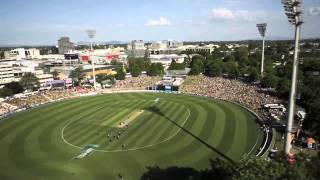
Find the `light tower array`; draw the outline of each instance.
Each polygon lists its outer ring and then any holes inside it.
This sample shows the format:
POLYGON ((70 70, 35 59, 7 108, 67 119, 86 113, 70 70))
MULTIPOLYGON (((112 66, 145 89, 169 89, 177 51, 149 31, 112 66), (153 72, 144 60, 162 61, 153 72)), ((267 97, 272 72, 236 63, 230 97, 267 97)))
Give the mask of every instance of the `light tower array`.
POLYGON ((264 61, 265 57, 264 59, 265 53, 265 37, 267 25, 267 23, 263 23, 261 24, 257 24, 258 30, 263 39, 262 52, 261 68, 261 77, 265 76, 264 75, 264 61))
POLYGON ((96 31, 91 29, 90 30, 86 30, 86 32, 90 40, 90 46, 91 54, 90 52, 92 66, 93 84, 94 88, 96 88, 96 84, 95 71, 95 64, 93 54, 94 54, 93 47, 93 37, 94 39, 96 35, 96 31))
POLYGON ((285 150, 286 155, 290 155, 291 145, 291 144, 293 137, 293 126, 295 111, 296 92, 297 84, 298 69, 299 59, 299 49, 300 33, 300 29, 303 22, 301 18, 302 11, 300 10, 301 4, 301 0, 282 0, 282 4, 284 5, 285 14, 287 15, 289 21, 295 28, 295 43, 294 56, 293 63, 292 80, 289 103, 289 109, 288 120, 286 129, 285 150))

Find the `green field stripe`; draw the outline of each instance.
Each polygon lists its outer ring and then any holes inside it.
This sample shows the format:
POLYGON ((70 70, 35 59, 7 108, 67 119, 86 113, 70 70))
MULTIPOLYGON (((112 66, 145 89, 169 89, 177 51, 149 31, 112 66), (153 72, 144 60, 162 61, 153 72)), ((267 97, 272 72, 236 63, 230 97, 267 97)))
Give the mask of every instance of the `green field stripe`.
MULTIPOLYGON (((107 137, 105 131, 103 131, 103 136, 101 137, 97 136, 93 137, 90 141, 91 142, 94 144, 99 144, 99 145, 108 143, 110 145, 109 141, 107 141, 107 137)), ((117 127, 120 121, 124 121, 125 117, 129 114, 124 114, 123 116, 119 116, 117 120, 116 118, 116 123, 112 123, 115 125, 111 126, 112 128, 113 126, 115 131, 119 131, 121 129, 117 127)), ((151 102, 145 101, 139 101, 139 103, 138 103, 133 106, 132 105, 133 109, 137 109, 139 107, 144 106, 150 103, 151 102)), ((108 128, 109 127, 105 126, 104 129, 108 128)), ((113 141, 113 143, 116 142, 120 142, 118 141, 113 141)), ((139 117, 143 116, 141 115, 143 114, 139 115, 139 117)), ((134 123, 133 121, 132 123, 134 123)), ((120 145, 121 147, 121 144, 120 145)))
MULTIPOLYGON (((100 113, 96 114, 98 112, 105 114, 113 111, 111 109, 107 109, 107 111, 105 107, 102 109, 98 109, 100 110, 94 109, 85 109, 89 112, 91 112, 88 116, 81 118, 83 119, 78 119, 78 120, 73 122, 67 127, 66 128, 64 132, 64 136, 67 138, 72 140, 72 136, 76 136, 78 132, 79 133, 82 130, 90 127, 90 124, 86 123, 85 122, 85 121, 89 122, 93 122, 89 120, 87 120, 91 117, 95 117, 94 116, 100 115, 100 113), (91 111, 88 111, 89 110, 91 111)), ((69 121, 73 121, 72 119, 69 121)), ((81 112, 80 110, 79 113, 81 112)))
MULTIPOLYGON (((209 119, 206 122, 205 128, 203 128, 203 132, 198 136, 202 138, 202 139, 213 147, 215 148, 221 142, 219 141, 224 141, 228 142, 228 139, 226 139, 222 136, 224 131, 223 131, 226 119, 225 118, 223 111, 219 111, 222 109, 216 104, 210 103, 203 107, 207 110, 209 119), (214 109, 214 111, 210 111, 210 109, 214 109), (220 128, 215 128, 218 126, 220 128), (209 124, 207 123, 211 123, 211 125, 209 124)), ((199 148, 196 150, 191 154, 187 154, 179 159, 183 162, 198 163, 199 159, 203 159, 207 157, 208 156, 212 156, 218 157, 222 159, 225 159, 222 157, 213 150, 211 150, 202 145, 202 148, 199 148), (194 156, 198 156, 195 159, 194 156)), ((217 148, 216 149, 221 153, 226 154, 226 152, 222 151, 217 148)), ((197 142, 193 142, 195 147, 197 142)))
MULTIPOLYGON (((87 109, 87 107, 82 105, 83 104, 78 104, 78 105, 70 110, 71 111, 66 111, 66 112, 54 117, 48 121, 40 125, 42 126, 38 127, 35 130, 36 133, 37 131, 37 137, 36 142, 39 142, 39 147, 45 151, 45 150, 49 148, 43 147, 45 145, 50 145, 50 142, 52 141, 48 141, 52 136, 52 134, 56 132, 60 134, 61 133, 61 129, 57 130, 57 127, 59 127, 59 124, 63 125, 65 124, 67 120, 66 117, 72 116, 71 120, 73 117, 74 119, 79 118, 89 112, 87 111, 83 111, 87 109), (73 116, 72 115, 74 114, 77 114, 73 116)), ((92 104, 97 104, 102 102, 96 101, 92 102, 87 104, 89 105, 92 104)), ((58 136, 59 138, 61 137, 59 136, 58 136)))
MULTIPOLYGON (((161 139, 159 139, 163 132, 168 130, 172 130, 177 131, 179 128, 175 126, 170 122, 169 122, 165 119, 161 119, 161 121, 153 126, 152 129, 148 129, 147 134, 148 132, 148 136, 146 136, 137 142, 137 147, 152 144, 159 142, 164 139, 161 139)), ((181 108, 179 108, 180 105, 176 103, 170 103, 168 108, 163 110, 164 114, 166 114, 166 117, 173 119, 175 119, 180 112, 181 112, 181 108)), ((170 134, 166 134, 164 140, 170 136, 170 134)))
MULTIPOLYGON (((151 116, 143 116, 143 120, 142 117, 138 122, 139 123, 134 130, 134 131, 131 130, 132 126, 132 124, 129 128, 130 132, 129 130, 121 139, 123 139, 123 141, 121 141, 121 143, 126 144, 127 148, 135 147, 134 145, 138 138, 139 139, 142 134, 145 133, 145 130, 152 126, 155 121, 153 120, 160 117, 159 116, 154 114, 151 114, 151 116), (140 128, 137 128, 138 127, 140 128)), ((113 148, 114 147, 112 146, 117 144, 112 144, 109 148, 113 148)), ((134 124, 133 122, 133 126, 135 126, 137 122, 136 121, 134 124)), ((117 145, 120 146, 121 146, 121 144, 117 145)), ((163 103, 165 102, 160 102, 163 103)))
MULTIPOLYGON (((113 139, 112 143, 103 143, 100 147, 100 149, 115 150, 111 147, 117 146, 118 147, 122 145, 120 144, 123 144, 125 139, 126 139, 144 124, 144 120, 149 119, 153 115, 150 113, 144 113, 139 116, 140 117, 139 121, 136 121, 132 124, 129 127, 123 134, 122 132, 121 139, 120 137, 119 141, 114 141, 113 139)), ((113 131, 115 134, 119 129, 115 130, 117 131, 113 131)), ((111 134, 113 134, 112 132, 111 134)))
POLYGON ((77 98, 40 107, 16 114, 0 122, 0 180, 7 178, 32 180, 43 179, 49 180, 64 179, 86 179, 90 180, 99 179, 118 179, 119 172, 127 179, 139 179, 147 167, 157 165, 162 168, 171 166, 186 167, 197 169, 206 169, 209 165, 209 159, 221 158, 221 156, 182 130, 170 140, 154 146, 138 150, 107 153, 95 152, 80 160, 69 160, 79 153, 80 149, 68 145, 61 139, 61 130, 69 122, 75 121, 65 129, 66 138, 81 136, 86 143, 100 144, 99 150, 122 150, 121 144, 125 143, 127 148, 136 148, 132 145, 142 145, 156 143, 162 139, 176 132, 175 126, 168 121, 148 111, 141 114, 121 136, 120 140, 107 143, 106 132, 117 132, 119 128, 110 126, 115 126, 130 113, 145 106, 147 107, 154 103, 154 99, 161 98, 157 106, 169 117, 177 123, 182 125, 187 115, 184 108, 190 109, 190 116, 183 127, 222 152, 234 160, 240 160, 244 154, 251 150, 254 144, 263 140, 257 136, 261 131, 255 121, 253 115, 238 106, 219 100, 214 100, 204 97, 171 94, 167 93, 115 93, 95 96, 77 98), (96 121, 109 116, 113 119, 105 118, 107 126, 103 127, 96 121), (132 109, 119 117, 114 117, 112 113, 122 112, 128 109, 132 109), (90 111, 105 106, 104 111, 90 111), (96 131, 101 131, 100 136, 96 135, 96 131), (87 133, 94 133, 92 137, 87 133), (136 105, 141 102, 141 106, 136 105))
POLYGON ((218 103, 214 103, 211 104, 211 108, 213 108, 216 113, 214 115, 210 113, 209 114, 210 120, 214 121, 214 125, 212 129, 210 130, 208 129, 209 133, 211 131, 209 139, 207 140, 212 146, 217 147, 220 142, 224 140, 223 132, 226 122, 226 116, 223 109, 220 107, 218 103))
MULTIPOLYGON (((76 136, 77 139, 78 137, 78 133, 82 133, 82 131, 87 131, 91 126, 86 122, 92 122, 92 119, 98 119, 96 118, 97 116, 99 117, 103 115, 105 116, 109 116, 117 113, 117 111, 115 111, 111 108, 108 108, 107 107, 109 106, 105 105, 103 106, 106 106, 102 109, 100 109, 98 114, 96 113, 92 113, 87 116, 82 118, 83 119, 77 120, 78 121, 72 123, 67 127, 65 131, 65 132, 69 135, 65 137, 69 138, 67 139, 71 141, 73 140, 72 138, 76 136), (79 128, 73 126, 77 126, 78 123, 85 124, 83 123, 87 123, 87 126, 83 128, 79 127, 79 128), (67 133, 69 131, 71 131, 71 133, 67 133), (106 108, 108 110, 105 110, 106 108)), ((132 104, 127 104, 130 105, 132 104)))
MULTIPOLYGON (((17 128, 14 132, 17 134, 13 137, 14 139, 9 142, 11 142, 8 150, 6 154, 10 154, 19 151, 19 153, 14 156, 18 157, 13 157, 15 158, 22 159, 27 157, 24 157, 25 153, 24 151, 21 152, 22 149, 23 151, 24 141, 25 143, 27 136, 28 138, 29 133, 33 132, 34 128, 34 126, 30 126, 26 128, 22 128, 21 130, 17 130, 17 128), (12 152, 13 147, 15 149, 14 152, 12 152)), ((7 156, 11 158, 11 162, 15 164, 17 163, 14 159, 13 161, 11 156, 7 156)), ((19 171, 21 170, 14 170, 15 172, 15 174, 19 174, 19 171)), ((3 150, 6 148, 2 147, 1 150, 3 150)), ((26 123, 30 123, 29 121, 25 122, 26 123)), ((8 166, 11 163, 7 163, 8 166)), ((0 159, 4 160, 3 158, 0 159)), ((31 163, 32 161, 28 162, 31 163)), ((36 123, 35 127, 37 125, 36 123)), ((42 122, 44 122, 43 120, 42 122)))
MULTIPOLYGON (((222 151, 220 152, 225 152, 226 155, 228 151, 229 151, 233 143, 238 143, 234 141, 235 135, 235 124, 236 126, 235 117, 236 117, 234 113, 230 110, 227 103, 222 102, 220 105, 220 106, 224 111, 224 112, 226 115, 226 122, 225 126, 223 130, 223 136, 224 138, 222 142, 221 140, 217 146, 216 146, 218 150, 222 151)), ((227 154, 233 159, 235 158, 231 155, 233 154, 227 154)), ((241 143, 240 141, 239 143, 241 143)))
POLYGON ((51 111, 50 113, 46 113, 38 116, 33 119, 27 120, 24 119, 24 116, 14 117, 14 119, 17 118, 21 124, 18 124, 20 125, 14 128, 16 129, 11 131, 7 134, 6 140, 8 140, 11 142, 15 135, 24 129, 30 126, 34 126, 35 127, 42 124, 43 123, 48 121, 48 119, 55 118, 53 117, 57 116, 65 111, 73 108, 73 106, 63 109, 62 107, 55 111, 51 111))
MULTIPOLYGON (((87 114, 91 112, 86 110, 88 110, 88 106, 95 105, 99 105, 104 102, 102 101, 93 101, 95 102, 88 103, 87 102, 87 106, 79 105, 78 108, 74 108, 70 111, 68 111, 57 118, 56 122, 52 120, 48 125, 47 123, 46 128, 45 128, 41 130, 42 135, 39 136, 39 146, 41 150, 49 149, 53 151, 49 153, 57 153, 57 151, 55 148, 55 144, 52 144, 53 140, 51 138, 58 139, 56 142, 62 143, 61 135, 61 131, 62 127, 66 124, 67 117, 71 117, 69 120, 77 119, 87 115, 87 114), (53 137, 57 137, 57 134, 59 138, 55 138, 53 137), (72 114, 76 114, 73 117, 72 114), (52 141, 48 141, 49 138, 52 141)), ((99 106, 91 109, 90 110, 94 111, 100 109, 101 107, 99 106)), ((65 143, 62 144, 66 145, 65 143)))
POLYGON ((56 104, 48 106, 42 108, 32 109, 19 113, 8 119, 6 119, 1 122, 0 123, 0 140, 4 138, 11 132, 17 127, 23 126, 25 124, 39 120, 38 118, 43 116, 45 114, 55 111, 63 106, 65 104, 56 104), (27 121, 29 122, 24 122, 27 121))
POLYGON ((114 147, 117 146, 116 150, 117 149, 121 148, 121 144, 126 144, 127 148, 128 148, 132 147, 131 143, 134 143, 131 141, 135 141, 139 138, 135 138, 141 133, 138 133, 142 130, 147 129, 146 127, 154 122, 154 118, 160 117, 158 115, 152 114, 149 116, 150 113, 148 112, 144 112, 140 117, 139 115, 139 120, 131 123, 127 132, 121 136, 120 141, 116 140, 115 143, 108 145, 108 149, 116 148, 114 147), (142 116, 143 114, 147 114, 146 115, 142 116), (131 128, 136 127, 133 129, 131 128), (130 144, 128 143, 131 142, 130 144), (138 127, 140 128, 137 128, 138 127))
MULTIPOLYGON (((230 154, 234 154, 234 156, 242 157, 245 153, 248 153, 256 142, 259 128, 258 128, 257 124, 253 123, 255 119, 255 117, 251 115, 250 116, 246 113, 244 109, 240 108, 235 108, 231 109, 239 112, 235 112, 241 115, 241 116, 237 117, 238 119, 237 126, 237 134, 241 134, 240 135, 235 137, 235 141, 238 142, 243 142, 237 144, 235 143, 231 149, 230 154), (246 141, 243 140, 246 139, 246 141)), ((241 159, 240 157, 239 160, 241 159)))
MULTIPOLYGON (((40 133, 39 132, 38 137, 34 137, 34 141, 38 143, 34 145, 36 145, 39 147, 29 148, 31 149, 25 148, 26 153, 31 155, 35 157, 34 158, 38 159, 45 158, 49 156, 54 157, 61 157, 59 158, 65 157, 63 158, 68 159, 73 155, 71 155, 64 150, 65 151, 59 151, 57 145, 61 145, 62 141, 60 136, 60 128, 54 127, 53 128, 54 124, 58 123, 62 123, 64 122, 59 122, 51 121, 51 124, 48 124, 40 133), (57 144, 55 140, 53 139, 58 139, 57 137, 59 137, 59 144, 57 144), (42 153, 43 157, 40 157, 42 153), (35 152, 39 151, 38 152, 38 153, 35 152)), ((77 114, 77 116, 82 116, 86 115, 87 111, 80 112, 82 113, 77 114)), ((73 110, 72 110, 65 115, 72 114, 73 110)), ((53 163, 53 162, 54 161, 50 162, 53 163)), ((36 136, 37 136, 37 135, 33 135, 36 136)), ((64 143, 63 144, 66 146, 64 143)))
MULTIPOLYGON (((147 127, 146 131, 142 131, 138 132, 142 135, 138 135, 139 138, 137 138, 134 144, 131 145, 134 147, 140 147, 152 144, 153 143, 154 143, 160 130, 163 128, 173 127, 175 127, 171 124, 165 119, 167 117, 163 117, 159 116, 151 125, 151 127, 147 127)), ((161 112, 163 112, 166 116, 171 117, 171 114, 174 113, 179 105, 175 103, 166 103, 165 105, 161 106, 161 112)))
MULTIPOLYGON (((181 159, 187 156, 191 156, 192 157, 193 152, 197 152, 199 149, 204 150, 207 152, 212 151, 197 140, 193 138, 185 132, 181 131, 181 132, 183 132, 178 134, 180 135, 175 138, 176 143, 178 143, 180 148, 178 149, 173 148, 174 146, 172 148, 166 149, 161 153, 165 155, 165 156, 179 158, 177 159, 181 159)), ((207 124, 204 122, 200 123, 200 122, 201 121, 196 118, 203 119, 201 120, 206 119, 207 114, 205 113, 205 109, 201 106, 201 102, 197 101, 199 102, 193 102, 193 104, 197 104, 197 106, 195 106, 195 110, 191 110, 191 121, 187 121, 185 128, 190 130, 191 132, 199 137, 204 137, 204 133, 209 133, 210 136, 211 131, 207 132, 204 132, 203 130, 207 124), (200 132, 196 133, 198 132, 195 130, 200 130, 200 132), (195 113, 196 111, 196 117, 195 115, 194 117, 195 113)), ((187 106, 188 108, 188 105, 184 105, 187 106)), ((173 143, 172 140, 171 143, 173 143)))
MULTIPOLYGON (((31 122, 33 123, 28 123, 28 126, 24 128, 19 131, 16 131, 17 133, 12 141, 12 142, 9 147, 8 154, 13 163, 22 171, 32 171, 32 173, 34 173, 34 175, 39 175, 38 172, 35 172, 30 169, 30 165, 29 164, 33 162, 33 159, 28 158, 26 154, 25 155, 24 147, 26 139, 29 135, 31 133, 32 133, 36 126, 38 126, 42 123, 35 122, 31 122)), ((66 109, 61 109, 61 110, 54 113, 47 114, 48 116, 43 117, 46 119, 50 118, 54 118, 56 115, 65 110, 66 109)), ((38 168, 42 169, 41 164, 40 166, 36 160, 34 163, 34 167, 38 165, 39 166, 38 168)), ((74 104, 74 105, 67 108, 67 109, 71 109, 79 104, 74 104)), ((45 172, 45 170, 42 171, 45 172)))
MULTIPOLYGON (((238 135, 234 137, 234 143, 231 143, 231 146, 227 152, 228 154, 232 154, 235 157, 241 157, 246 151, 245 150, 249 143, 252 144, 252 142, 244 141, 243 140, 248 138, 247 130, 248 126, 246 116, 243 115, 243 110, 235 107, 235 108, 230 109, 232 110, 234 114, 237 114, 237 119, 235 122, 235 134, 238 135)), ((238 159, 240 160, 242 158, 238 159)))
MULTIPOLYGON (((192 133, 202 139, 204 135, 202 134, 207 133, 211 133, 211 131, 204 131, 206 125, 207 113, 206 109, 203 106, 201 102, 197 100, 195 108, 198 113, 198 115, 195 119, 191 119, 191 121, 186 121, 188 122, 186 126, 184 127, 187 129, 192 133)), ((181 143, 180 141, 185 138, 183 137, 184 136, 189 139, 189 143, 185 143, 184 145, 181 145, 181 148, 174 149, 170 149, 172 150, 167 152, 167 156, 171 156, 179 159, 184 157, 188 155, 192 155, 192 153, 196 152, 199 148, 203 148, 208 150, 210 150, 197 140, 187 133, 183 131, 180 132, 184 133, 182 137, 182 134, 179 139, 179 144, 181 143), (191 144, 190 142, 191 139, 191 144)))
MULTIPOLYGON (((157 136, 156 138, 155 136, 156 142, 158 142, 162 141, 175 134, 175 133, 180 129, 174 126, 168 126, 171 128, 158 128, 160 129, 157 136)), ((177 124, 184 125, 182 124, 190 118, 186 119, 187 118, 189 114, 189 110, 184 107, 182 108, 181 106, 181 109, 176 111, 176 112, 172 117, 172 119, 177 120, 177 119, 182 121, 177 124)))
MULTIPOLYGON (((66 102, 62 102, 44 105, 34 108, 18 113, 17 113, 11 117, 10 116, 10 120, 5 120, 1 122, 0 123, 0 139, 3 137, 2 134, 7 134, 7 132, 11 132, 11 130, 24 124, 26 124, 25 120, 27 119, 28 123, 39 120, 40 119, 37 118, 42 117, 47 114, 55 111, 63 107, 68 103, 69 103, 67 100, 66 102), (7 124, 11 127, 7 127, 7 129, 3 129, 7 124)), ((78 101, 74 101, 74 103, 81 102, 83 101, 79 100, 78 101)))
MULTIPOLYGON (((93 142, 93 140, 97 133, 105 133, 107 129, 107 126, 95 125, 97 126, 88 126, 87 128, 78 130, 78 132, 74 133, 74 134, 73 138, 68 138, 69 141, 75 144, 84 144, 89 142, 87 141, 93 142), (100 127, 102 128, 97 128, 100 127)), ((119 113, 120 110, 120 113, 122 109, 119 109, 119 111, 113 111, 110 115, 109 113, 108 117, 112 117, 119 113)), ((132 102, 129 104, 127 104, 127 106, 131 106, 136 102, 132 102)), ((112 110, 111 107, 110 110, 112 110)), ((91 117, 86 117, 89 118, 91 117)))
POLYGON ((104 124, 102 125, 107 125, 115 127, 117 127, 121 121, 125 121, 131 113, 139 109, 141 109, 145 106, 151 103, 149 102, 151 101, 146 101, 138 100, 135 104, 125 109, 118 114, 108 119, 109 124, 104 124))

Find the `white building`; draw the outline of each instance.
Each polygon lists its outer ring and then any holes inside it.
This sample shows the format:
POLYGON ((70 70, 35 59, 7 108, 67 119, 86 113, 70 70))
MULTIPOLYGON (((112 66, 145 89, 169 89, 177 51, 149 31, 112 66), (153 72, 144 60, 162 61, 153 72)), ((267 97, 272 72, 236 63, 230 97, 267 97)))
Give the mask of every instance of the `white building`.
POLYGON ((9 52, 9 59, 14 59, 18 60, 25 59, 37 59, 41 58, 40 54, 40 50, 38 49, 32 48, 28 49, 20 48, 16 48, 18 49, 14 49, 9 52))
POLYGON ((178 63, 182 63, 184 62, 184 58, 185 56, 173 54, 169 55, 160 54, 162 55, 150 55, 150 59, 152 63, 161 63, 165 68, 166 66, 166 68, 170 66, 170 65, 173 60, 177 62, 178 63))
POLYGON ((54 80, 53 75, 51 74, 43 74, 43 71, 42 74, 36 74, 37 79, 38 78, 40 85, 40 89, 44 89, 48 88, 48 84, 47 83, 54 80))
POLYGON ((150 47, 152 49, 158 49, 156 50, 164 49, 168 48, 168 44, 166 42, 160 41, 156 41, 158 42, 153 42, 150 47))
POLYGON ((221 47, 218 45, 210 44, 208 45, 191 45, 185 46, 186 51, 194 53, 204 53, 202 52, 212 53, 215 49, 221 47))
POLYGON ((132 56, 143 57, 145 54, 145 49, 146 51, 145 45, 143 40, 134 40, 130 42, 129 42, 127 46, 127 50, 129 54, 134 55, 132 56))
POLYGON ((4 63, 0 63, 0 83, 1 85, 9 83, 13 81, 14 81, 14 75, 13 66, 10 64, 4 63))

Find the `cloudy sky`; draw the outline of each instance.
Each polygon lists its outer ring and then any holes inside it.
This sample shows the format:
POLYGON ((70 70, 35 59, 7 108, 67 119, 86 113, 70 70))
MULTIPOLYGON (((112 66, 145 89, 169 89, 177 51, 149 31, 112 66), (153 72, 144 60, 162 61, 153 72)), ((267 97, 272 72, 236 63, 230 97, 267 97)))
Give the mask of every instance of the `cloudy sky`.
MULTIPOLYGON (((116 40, 125 41, 134 39, 155 40, 173 39, 185 41, 208 40, 234 40, 255 39, 259 37, 256 27, 256 23, 268 23, 267 37, 275 37, 288 38, 293 37, 293 27, 288 23, 282 7, 281 0, 0 0, 0 44, 56 44, 57 40, 60 36, 69 36, 73 42, 88 40, 84 30, 92 28, 97 30, 96 41, 105 41, 116 40)), ((320 0, 304 0, 302 9, 304 10, 303 18, 305 22, 302 33, 303 38, 320 37, 320 0)))

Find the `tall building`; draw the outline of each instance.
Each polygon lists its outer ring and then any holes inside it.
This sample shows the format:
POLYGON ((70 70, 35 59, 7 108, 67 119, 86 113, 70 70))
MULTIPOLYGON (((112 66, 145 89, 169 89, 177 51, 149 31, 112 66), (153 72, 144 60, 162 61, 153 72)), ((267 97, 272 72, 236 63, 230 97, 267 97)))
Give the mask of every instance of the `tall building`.
POLYGON ((11 64, 5 63, 0 63, 0 83, 1 85, 9 83, 13 81, 14 81, 14 75, 13 66, 11 64))
POLYGON ((59 54, 64 54, 70 52, 70 51, 75 49, 74 44, 75 43, 70 42, 70 41, 69 37, 61 37, 58 41, 58 46, 59 54))
POLYGON ((130 42, 129 43, 127 46, 127 50, 129 54, 137 57, 143 57, 145 54, 145 49, 146 51, 145 45, 143 40, 134 40, 130 42))
POLYGON ((183 42, 177 41, 169 40, 167 41, 166 41, 168 49, 169 48, 178 48, 182 46, 183 46, 183 42))

